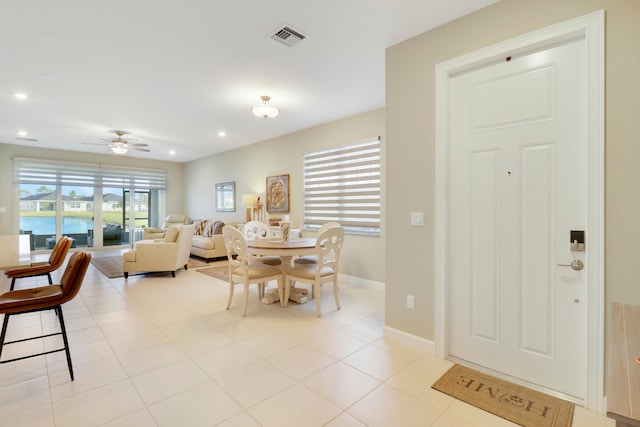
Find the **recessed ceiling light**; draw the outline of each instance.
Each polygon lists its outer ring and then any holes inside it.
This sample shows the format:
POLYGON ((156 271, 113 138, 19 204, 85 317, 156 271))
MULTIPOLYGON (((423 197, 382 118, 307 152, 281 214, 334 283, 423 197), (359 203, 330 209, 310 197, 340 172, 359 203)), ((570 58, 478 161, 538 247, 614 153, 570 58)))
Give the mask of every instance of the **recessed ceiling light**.
POLYGON ((19 131, 18 134, 19 136, 23 137, 27 136, 27 132, 25 131, 19 131))
POLYGON ((226 136, 226 132, 221 130, 221 131, 218 132, 218 136, 222 137, 226 136))
POLYGON ((171 155, 175 155, 176 153, 176 151, 174 150, 170 150, 169 153, 171 155))
POLYGON ((29 97, 26 94, 22 93, 15 93, 14 96, 18 99, 22 99, 20 100, 26 99, 29 97))

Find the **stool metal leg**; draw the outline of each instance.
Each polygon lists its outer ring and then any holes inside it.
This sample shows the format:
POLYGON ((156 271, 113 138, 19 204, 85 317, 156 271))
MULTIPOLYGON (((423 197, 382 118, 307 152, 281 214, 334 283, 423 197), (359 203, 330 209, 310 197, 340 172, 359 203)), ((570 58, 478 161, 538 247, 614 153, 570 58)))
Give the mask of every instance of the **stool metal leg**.
POLYGON ((1 356, 4 345, 8 323, 9 314, 4 314, 3 324, 2 329, 0 335, 0 358, 1 356))
POLYGON ((68 341, 61 306, 57 306, 55 309, 59 319, 61 329, 66 356, 71 379, 73 382, 74 378, 73 369, 68 341))

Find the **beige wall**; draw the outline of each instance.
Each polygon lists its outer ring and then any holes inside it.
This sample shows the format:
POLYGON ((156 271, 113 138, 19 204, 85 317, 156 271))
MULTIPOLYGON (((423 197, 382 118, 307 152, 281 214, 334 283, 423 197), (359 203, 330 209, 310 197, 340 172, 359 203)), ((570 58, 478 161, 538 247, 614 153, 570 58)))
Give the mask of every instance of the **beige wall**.
MULTIPOLYGON (((301 225, 303 213, 302 200, 302 156, 305 152, 344 145, 372 137, 381 136, 384 150, 384 110, 380 109, 349 118, 322 125, 216 155, 187 163, 185 167, 185 180, 187 184, 186 210, 193 218, 213 218, 225 220, 245 221, 245 208, 240 205, 242 194, 252 193, 264 196, 267 176, 290 174, 290 218, 294 225, 301 225), (215 212, 214 188, 216 183, 236 181, 236 213, 215 212)), ((341 258, 341 272, 348 275, 383 283, 385 275, 384 237, 358 236, 347 235, 341 258)))
POLYGON ((131 167, 142 167, 167 170, 166 212, 182 212, 185 205, 184 190, 184 165, 180 163, 140 159, 128 156, 120 156, 93 154, 73 151, 53 150, 40 148, 35 149, 18 145, 0 144, 0 207, 7 207, 7 213, 0 213, 0 234, 8 234, 17 233, 19 229, 19 207, 14 202, 18 198, 17 185, 13 185, 13 157, 25 157, 52 160, 110 164, 131 167))
POLYGON ((438 63, 511 38, 601 9, 606 11, 606 236, 605 282, 607 303, 621 301, 640 304, 640 283, 636 269, 640 255, 640 246, 635 242, 640 236, 640 193, 637 189, 640 178, 640 161, 637 125, 640 114, 640 80, 637 76, 640 65, 640 2, 636 0, 537 0, 504 0, 489 7, 387 49, 386 56, 386 123, 387 139, 386 168, 386 244, 386 322, 389 326, 430 340, 434 340, 434 282, 433 278, 434 216, 435 67, 438 63), (411 211, 425 211, 425 227, 411 227, 408 218, 411 211), (415 310, 405 309, 406 294, 415 295, 415 310), (420 267, 406 269, 407 264, 420 267))

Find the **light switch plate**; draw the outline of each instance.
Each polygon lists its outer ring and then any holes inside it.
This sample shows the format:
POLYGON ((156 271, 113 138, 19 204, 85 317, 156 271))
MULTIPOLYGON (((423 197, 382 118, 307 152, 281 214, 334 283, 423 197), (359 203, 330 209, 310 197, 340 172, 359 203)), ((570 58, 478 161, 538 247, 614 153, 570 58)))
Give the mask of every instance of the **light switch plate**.
POLYGON ((411 225, 416 226, 423 226, 424 224, 424 216, 423 212, 412 212, 411 215, 411 225))
POLYGON ((5 207, 0 207, 0 213, 5 213, 7 212, 7 208, 5 207))
POLYGON ((413 295, 407 295, 407 308, 410 309, 414 309, 415 305, 415 300, 413 295))

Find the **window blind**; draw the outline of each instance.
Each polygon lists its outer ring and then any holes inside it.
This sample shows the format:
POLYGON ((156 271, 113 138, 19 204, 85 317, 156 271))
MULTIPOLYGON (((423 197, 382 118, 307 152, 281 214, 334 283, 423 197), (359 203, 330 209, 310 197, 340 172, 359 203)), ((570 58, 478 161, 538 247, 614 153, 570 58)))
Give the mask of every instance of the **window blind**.
POLYGON ((336 221, 345 227, 345 231, 350 233, 380 235, 381 187, 381 143, 379 138, 347 146, 304 154, 303 164, 304 218, 304 230, 317 230, 325 222, 336 221))
POLYGON ((123 188, 133 190, 166 190, 166 171, 146 168, 133 168, 113 165, 70 162, 14 157, 14 183, 20 184, 57 185, 82 187, 111 188, 123 188))

